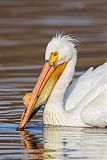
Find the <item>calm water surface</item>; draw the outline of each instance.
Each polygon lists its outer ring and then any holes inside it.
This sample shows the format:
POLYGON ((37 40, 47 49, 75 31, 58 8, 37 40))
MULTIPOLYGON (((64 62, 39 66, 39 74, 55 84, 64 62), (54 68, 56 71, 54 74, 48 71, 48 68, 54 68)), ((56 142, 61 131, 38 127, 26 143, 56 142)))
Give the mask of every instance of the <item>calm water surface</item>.
POLYGON ((97 65, 101 64, 107 60, 106 49, 106 0, 79 0, 75 1, 65 0, 54 1, 46 0, 47 1, 39 0, 17 0, 0 0, 0 159, 21 159, 25 160, 32 159, 67 160, 75 159, 76 160, 82 159, 83 160, 107 160, 107 129, 93 128, 80 128, 43 126, 42 119, 43 109, 31 120, 30 125, 27 125, 25 131, 15 131, 20 121, 21 114, 24 108, 22 101, 22 99, 26 92, 31 92, 40 72, 44 59, 44 54, 46 45, 51 38, 55 33, 64 31, 67 33, 75 34, 81 43, 79 50, 78 61, 75 75, 77 79, 88 67, 92 66, 96 67, 97 65))

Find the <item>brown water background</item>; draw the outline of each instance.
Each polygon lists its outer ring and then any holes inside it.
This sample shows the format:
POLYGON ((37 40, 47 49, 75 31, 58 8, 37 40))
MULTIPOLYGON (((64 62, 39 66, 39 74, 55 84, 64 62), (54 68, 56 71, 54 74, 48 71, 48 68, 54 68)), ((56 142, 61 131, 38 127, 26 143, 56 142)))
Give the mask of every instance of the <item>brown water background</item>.
POLYGON ((107 49, 106 45, 107 35, 106 21, 107 15, 107 0, 33 0, 0 0, 0 159, 53 159, 60 160, 64 159, 68 160, 72 159, 105 160, 107 157, 107 129, 98 129, 54 127, 44 127, 42 124, 42 109, 39 113, 31 122, 26 131, 20 132, 16 131, 16 128, 19 123, 21 114, 24 107, 22 103, 22 99, 25 93, 31 91, 43 65, 45 49, 47 44, 55 34, 63 32, 69 34, 74 34, 80 42, 80 45, 78 49, 78 60, 76 70, 76 76, 80 75, 91 66, 95 67, 107 61, 107 49))

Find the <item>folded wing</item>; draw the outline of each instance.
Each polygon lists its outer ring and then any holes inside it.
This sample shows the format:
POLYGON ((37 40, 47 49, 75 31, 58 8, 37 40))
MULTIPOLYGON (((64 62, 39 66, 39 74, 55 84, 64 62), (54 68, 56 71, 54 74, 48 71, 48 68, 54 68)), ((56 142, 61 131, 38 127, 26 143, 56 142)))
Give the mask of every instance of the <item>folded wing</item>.
POLYGON ((72 84, 69 86, 67 91, 68 93, 69 94, 67 99, 65 99, 65 110, 69 111, 76 107, 80 105, 85 107, 86 106, 98 96, 107 89, 107 62, 100 66, 95 69, 92 68, 94 67, 89 68, 86 73, 81 76, 77 81, 74 87, 73 88, 73 84, 72 84), (100 88, 99 90, 96 88, 100 88))

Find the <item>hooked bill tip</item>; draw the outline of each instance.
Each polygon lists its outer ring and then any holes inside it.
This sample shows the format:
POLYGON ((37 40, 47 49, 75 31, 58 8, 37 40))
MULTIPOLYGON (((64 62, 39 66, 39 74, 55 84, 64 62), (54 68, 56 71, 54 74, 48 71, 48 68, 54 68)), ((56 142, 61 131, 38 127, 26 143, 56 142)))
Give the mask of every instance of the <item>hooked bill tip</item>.
POLYGON ((20 127, 20 125, 19 125, 16 130, 19 131, 23 131, 24 129, 24 127, 20 127))

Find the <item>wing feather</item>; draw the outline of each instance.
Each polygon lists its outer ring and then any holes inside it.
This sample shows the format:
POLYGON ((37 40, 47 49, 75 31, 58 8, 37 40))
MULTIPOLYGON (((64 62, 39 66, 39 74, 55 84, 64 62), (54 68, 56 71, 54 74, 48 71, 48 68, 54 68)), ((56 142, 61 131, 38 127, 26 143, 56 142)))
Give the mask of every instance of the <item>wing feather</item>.
POLYGON ((92 68, 94 67, 89 68, 86 73, 85 73, 81 76, 78 79, 75 85, 75 86, 74 88, 72 84, 71 84, 68 89, 69 91, 69 95, 66 101, 65 110, 67 110, 67 111, 72 109, 78 105, 82 100, 85 100, 85 96, 89 94, 92 90, 94 95, 94 88, 95 90, 96 86, 99 86, 103 82, 107 81, 107 62, 102 65, 101 65, 95 69, 92 68), (70 90, 73 89, 72 91, 70 90))

